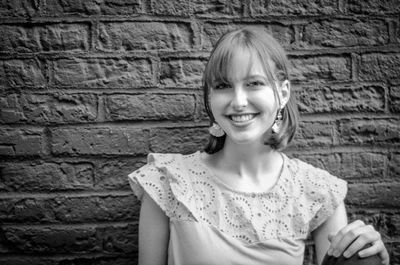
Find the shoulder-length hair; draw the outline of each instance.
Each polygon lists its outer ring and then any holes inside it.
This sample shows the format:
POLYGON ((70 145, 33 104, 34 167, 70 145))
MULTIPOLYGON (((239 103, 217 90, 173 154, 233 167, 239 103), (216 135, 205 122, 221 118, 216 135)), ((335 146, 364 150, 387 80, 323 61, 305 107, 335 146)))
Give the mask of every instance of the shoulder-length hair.
MULTIPOLYGON (((255 54, 262 64, 268 80, 274 91, 275 98, 279 100, 277 83, 279 84, 286 80, 290 81, 289 78, 289 62, 283 49, 275 39, 263 29, 255 27, 246 27, 241 29, 235 30, 227 33, 222 36, 215 45, 212 51, 203 75, 203 90, 204 102, 206 111, 210 118, 211 124, 215 122, 210 106, 210 92, 214 83, 219 82, 227 83, 230 70, 230 62, 234 54, 239 48, 246 49, 255 54)), ((273 148, 279 150, 284 149, 293 138, 298 125, 298 117, 297 106, 295 102, 295 97, 291 90, 291 95, 281 114, 283 115, 279 133, 272 134, 263 142, 267 145, 269 145, 273 148)), ((217 152, 223 148, 227 136, 217 137, 210 135, 209 142, 204 151, 210 154, 217 152)))

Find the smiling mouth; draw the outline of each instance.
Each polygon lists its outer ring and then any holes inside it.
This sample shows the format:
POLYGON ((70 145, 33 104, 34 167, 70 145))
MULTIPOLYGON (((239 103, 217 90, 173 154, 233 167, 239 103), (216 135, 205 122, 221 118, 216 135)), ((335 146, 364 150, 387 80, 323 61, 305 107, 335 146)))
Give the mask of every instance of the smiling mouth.
POLYGON ((228 115, 229 119, 235 122, 246 122, 251 120, 258 114, 241 114, 239 115, 228 115))

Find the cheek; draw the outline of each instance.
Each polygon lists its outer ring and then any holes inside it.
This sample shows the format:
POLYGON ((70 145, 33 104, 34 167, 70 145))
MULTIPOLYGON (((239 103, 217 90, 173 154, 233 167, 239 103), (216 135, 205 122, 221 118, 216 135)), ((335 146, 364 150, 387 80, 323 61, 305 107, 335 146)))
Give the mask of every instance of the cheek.
POLYGON ((208 94, 207 105, 208 103, 208 109, 209 113, 207 114, 211 117, 209 118, 215 117, 215 109, 214 111, 215 107, 215 102, 213 93, 210 91, 208 94))
POLYGON ((275 96, 273 92, 265 92, 254 95, 252 103, 258 108, 267 111, 273 112, 277 110, 279 105, 278 100, 275 96))
POLYGON ((219 105, 215 100, 212 100, 208 103, 210 103, 210 110, 214 119, 217 119, 219 115, 220 111, 221 113, 219 105))
POLYGON ((213 94, 215 95, 210 95, 209 102, 209 104, 211 111, 214 115, 218 114, 218 112, 220 112, 224 105, 225 104, 222 96, 218 94, 213 94))

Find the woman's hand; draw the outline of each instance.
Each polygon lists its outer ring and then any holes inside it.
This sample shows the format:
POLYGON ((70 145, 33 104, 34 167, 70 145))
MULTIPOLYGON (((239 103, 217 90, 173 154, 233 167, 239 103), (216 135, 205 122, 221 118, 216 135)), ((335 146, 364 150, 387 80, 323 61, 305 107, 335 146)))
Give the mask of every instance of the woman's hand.
POLYGON ((367 225, 363 222, 359 220, 349 224, 344 227, 335 235, 329 235, 328 238, 331 244, 328 250, 328 255, 338 257, 343 254, 344 257, 348 258, 350 257, 359 251, 358 255, 361 257, 368 257, 373 255, 378 254, 382 261, 382 264, 389 265, 389 255, 385 247, 381 237, 380 233, 375 230, 373 226, 367 225), (367 244, 371 244, 372 245, 364 249, 363 249, 367 244))

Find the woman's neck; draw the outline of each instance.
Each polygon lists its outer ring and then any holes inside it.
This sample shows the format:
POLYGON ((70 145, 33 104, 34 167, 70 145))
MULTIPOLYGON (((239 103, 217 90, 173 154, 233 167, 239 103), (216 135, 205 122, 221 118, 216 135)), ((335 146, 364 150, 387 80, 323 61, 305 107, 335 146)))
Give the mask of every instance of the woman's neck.
POLYGON ((227 138, 223 149, 218 153, 218 157, 215 162, 219 164, 215 165, 220 169, 221 169, 241 177, 247 177, 254 178, 255 181, 266 174, 276 171, 277 167, 280 168, 282 161, 280 154, 269 146, 262 143, 238 144, 231 141, 227 138))

